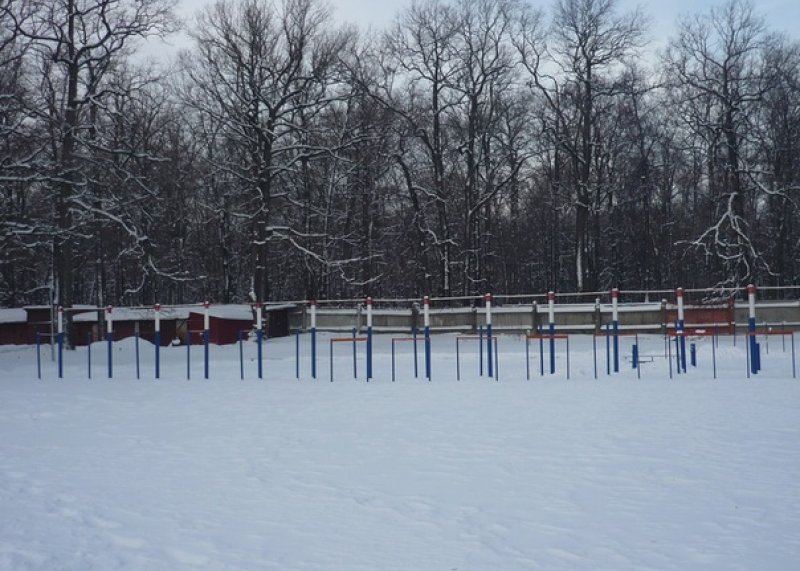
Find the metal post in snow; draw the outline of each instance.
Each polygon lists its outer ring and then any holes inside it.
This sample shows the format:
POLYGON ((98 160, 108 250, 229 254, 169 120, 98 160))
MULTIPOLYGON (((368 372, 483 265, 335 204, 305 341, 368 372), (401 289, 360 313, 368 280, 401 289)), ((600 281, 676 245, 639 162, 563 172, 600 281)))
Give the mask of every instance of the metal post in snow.
POLYGON ((317 307, 317 301, 313 299, 309 301, 310 307, 310 312, 311 326, 310 330, 311 338, 311 359, 312 379, 316 379, 317 373, 316 343, 317 313, 316 315, 317 307))
POLYGON ((679 341, 677 349, 679 353, 679 366, 683 373, 687 373, 685 331, 684 293, 683 287, 679 287, 676 289, 677 311, 677 326, 676 328, 679 341))
POLYGON ((88 379, 92 379, 91 362, 91 353, 92 335, 90 331, 87 335, 87 371, 88 379))
POLYGON ((752 284, 747 285, 749 315, 748 318, 748 327, 749 337, 748 341, 750 356, 750 371, 753 375, 758 373, 758 365, 756 341, 756 311, 755 307, 756 291, 756 287, 752 284))
POLYGON ((457 335, 456 338, 456 354, 457 376, 457 381, 460 381, 460 339, 457 335))
POLYGON ((414 360, 414 374, 415 378, 418 378, 418 365, 417 344, 417 340, 418 330, 415 326, 412 331, 413 344, 414 360))
POLYGON ((256 331, 257 353, 257 373, 259 379, 263 379, 263 351, 262 347, 263 341, 263 317, 262 304, 259 300, 256 304, 256 331))
POLYGON ((300 330, 299 328, 295 330, 295 340, 296 374, 296 380, 300 380, 300 330))
POLYGON ((353 327, 352 332, 352 336, 353 342, 352 340, 353 356, 353 378, 357 380, 357 341, 356 343, 357 335, 357 329, 353 327))
POLYGON ((793 378, 796 378, 795 354, 794 332, 791 332, 791 348, 792 362, 792 366, 793 378))
POLYGON ((566 357, 567 362, 566 364, 567 378, 569 381, 570 377, 570 356, 569 341, 569 337, 567 334, 566 339, 566 357))
POLYGON ((64 309, 60 305, 58 308, 58 378, 61 379, 63 378, 63 352, 64 342, 63 319, 63 315, 64 309))
POLYGON ((494 358, 495 362, 494 366, 495 374, 495 380, 499 382, 499 341, 495 338, 494 345, 494 358))
POLYGON ((431 371, 432 367, 431 358, 430 320, 429 306, 430 304, 430 298, 426 294, 423 299, 424 326, 425 362, 426 378, 431 382, 431 371))
POLYGON ((209 302, 205 301, 203 305, 204 309, 204 328, 203 332, 204 350, 204 378, 209 380, 209 332, 210 328, 209 307, 209 302))
POLYGON ((331 338, 329 341, 329 355, 330 377, 330 382, 333 382, 333 375, 334 371, 333 360, 333 341, 331 338))
POLYGON ((113 326, 112 307, 110 304, 106 309, 106 326, 107 348, 108 374, 109 379, 113 378, 113 357, 112 353, 113 335, 113 326))
POLYGON ((392 373, 392 382, 395 382, 395 340, 394 337, 391 341, 391 353, 392 373))
POLYGON ((610 375, 611 369, 610 345, 610 324, 606 323, 606 336, 605 334, 606 342, 606 353, 607 375, 610 375))
POLYGON ((619 371, 619 328, 618 305, 619 289, 614 287, 611 291, 612 305, 613 342, 613 369, 615 373, 619 371))
POLYGON ((136 376, 137 380, 140 379, 140 370, 139 347, 139 334, 138 329, 135 333, 135 350, 136 372, 136 376))
POLYGON ((40 333, 37 331, 35 335, 36 343, 36 350, 37 372, 37 378, 41 381, 41 360, 40 349, 41 345, 40 338, 40 333))
POLYGON ((597 363, 597 357, 596 340, 597 336, 595 333, 593 336, 593 355, 594 375, 594 379, 596 380, 598 376, 597 363))
POLYGON ((540 376, 544 376, 544 346, 543 333, 541 325, 539 325, 539 332, 538 330, 539 338, 539 346, 540 368, 540 376))
POLYGON ((154 332, 155 354, 155 378, 160 379, 160 347, 161 343, 160 320, 161 306, 157 303, 154 307, 154 332))
POLYGON ((526 333, 526 379, 530 381, 530 330, 527 330, 526 333))
POLYGON ((372 297, 368 296, 366 299, 367 323, 367 347, 366 349, 367 353, 366 358, 367 364, 367 382, 369 382, 372 377, 372 325, 373 327, 372 318, 372 308, 373 302, 372 297))
POLYGON ((484 357, 483 353, 484 339, 484 329, 483 325, 479 325, 479 375, 483 378, 484 370, 484 357))
POLYGON ((491 379, 494 375, 493 371, 492 326, 492 315, 491 311, 492 307, 492 297, 491 293, 487 293, 484 295, 485 307, 486 331, 487 339, 487 374, 491 379))
POLYGON ((638 334, 637 332, 635 339, 636 356, 635 358, 636 362, 637 374, 637 379, 641 379, 641 364, 639 360, 639 343, 638 334))
POLYGON ((555 374, 555 326, 554 311, 555 295, 553 291, 549 291, 547 295, 548 297, 548 312, 549 330, 550 340, 549 344, 550 354, 550 373, 555 374))
POLYGON ((713 378, 715 379, 717 378, 716 371, 716 347, 714 343, 712 341, 712 360, 713 374, 713 378))
POLYGON ((243 334, 241 330, 238 333, 239 354, 240 360, 240 380, 244 380, 244 373, 243 350, 243 334))
POLYGON ((191 331, 189 331, 187 337, 187 380, 190 380, 191 376, 191 331))

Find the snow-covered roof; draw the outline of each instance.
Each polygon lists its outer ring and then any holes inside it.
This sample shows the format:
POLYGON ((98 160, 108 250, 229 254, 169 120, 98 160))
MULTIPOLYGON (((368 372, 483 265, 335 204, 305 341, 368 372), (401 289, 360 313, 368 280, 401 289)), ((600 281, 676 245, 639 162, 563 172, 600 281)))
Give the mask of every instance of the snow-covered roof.
MULTIPOLYGON (((130 308, 120 307, 118 308, 112 308, 112 318, 114 322, 123 321, 155 321, 155 311, 151 308, 130 308)), ((188 319, 190 309, 181 307, 177 308, 162 307, 160 312, 162 320, 188 319)), ((96 322, 98 317, 98 310, 82 313, 80 313, 74 316, 73 321, 78 322, 96 322)))
POLYGON ((296 309, 297 306, 294 304, 267 304, 262 307, 264 312, 278 311, 285 310, 289 310, 296 309))
POLYGON ((23 323, 27 322, 27 313, 24 309, 20 308, 13 308, 9 309, 0 309, 0 323, 23 323))
MULTIPOLYGON (((229 304, 227 305, 210 305, 209 310, 209 316, 214 318, 235 320, 248 321, 253 321, 253 311, 251 306, 243 304, 229 304)), ((191 310, 191 313, 196 314, 203 315, 204 309, 200 307, 191 310)))

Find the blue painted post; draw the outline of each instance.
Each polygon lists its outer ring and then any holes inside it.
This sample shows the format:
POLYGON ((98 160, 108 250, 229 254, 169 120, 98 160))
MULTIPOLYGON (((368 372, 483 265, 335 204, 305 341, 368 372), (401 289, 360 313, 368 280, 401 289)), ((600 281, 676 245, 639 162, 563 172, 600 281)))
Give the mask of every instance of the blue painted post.
POLYGON ((542 327, 543 326, 539 325, 539 332, 538 330, 539 338, 539 346, 540 368, 540 376, 544 376, 544 343, 542 327))
POLYGON ((240 380, 244 380, 244 373, 243 350, 243 335, 241 329, 238 333, 239 354, 240 360, 240 380))
POLYGON ((495 380, 499 382, 499 341, 495 338, 494 345, 494 350, 495 372, 495 380))
POLYGON ((63 352, 64 342, 63 319, 63 307, 59 306, 58 311, 58 332, 57 336, 58 348, 58 378, 63 380, 63 352))
POLYGON ((90 331, 87 335, 87 369, 88 379, 92 379, 91 355, 92 335, 90 331))
POLYGON ((796 378, 795 356, 795 354, 794 332, 791 332, 791 348, 792 362, 792 366, 793 378, 796 378))
POLYGON ((745 343, 746 348, 747 368, 747 378, 749 379, 751 376, 751 345, 749 341, 745 343))
POLYGON ((605 339, 606 337, 606 353, 607 375, 610 375, 611 369, 610 343, 611 338, 610 333, 610 324, 607 323, 606 326, 605 339))
POLYGON ((676 335, 675 339, 676 353, 676 360, 677 374, 681 374, 682 370, 681 359, 681 354, 679 341, 681 337, 676 335))
POLYGON ((418 365, 417 344, 417 340, 418 330, 415 326, 412 330, 413 346, 414 370, 414 374, 415 378, 418 378, 418 365))
POLYGON ((494 377, 493 368, 493 351, 492 346, 493 342, 492 335, 492 316, 491 311, 492 301, 492 297, 491 293, 486 293, 484 296, 485 306, 487 345, 487 373, 490 378, 494 377))
POLYGON ((35 335, 36 343, 36 349, 37 371, 37 378, 41 381, 41 360, 40 349, 41 345, 40 338, 40 333, 37 331, 35 335))
POLYGON ((597 336, 597 335, 593 333, 593 361, 594 373, 594 377, 595 381, 598 377, 597 356, 596 340, 597 336))
POLYGON ((690 363, 692 367, 696 367, 697 365, 696 354, 696 344, 691 342, 690 347, 690 363))
POLYGON ((262 350, 263 336, 263 308, 262 304, 259 300, 256 304, 256 333, 257 355, 257 374, 259 379, 263 379, 263 354, 262 350))
POLYGON ((756 373, 760 372, 761 368, 761 354, 760 350, 761 346, 759 342, 756 342, 754 346, 754 352, 751 358, 754 363, 754 368, 756 373))
POLYGON ((635 339, 636 355, 636 363, 637 375, 637 379, 641 379, 641 364, 639 360, 639 343, 638 334, 637 334, 635 339))
POLYGON ((366 349, 367 355, 366 354, 367 376, 367 382, 369 382, 372 377, 372 306, 373 300, 369 295, 366 299, 367 321, 367 345, 366 349))
POLYGON ((423 297, 424 321, 424 333, 425 355, 425 363, 426 377, 430 383, 431 380, 432 366, 431 359, 430 319, 429 310, 430 299, 427 295, 423 297))
POLYGON ((113 378, 113 354, 112 350, 113 340, 113 325, 112 308, 109 304, 106 309, 106 321, 107 353, 108 375, 109 380, 113 378))
POLYGON ((210 328, 209 309, 209 301, 204 301, 204 328, 203 332, 204 354, 204 378, 209 380, 209 332, 210 328))
POLYGON ((713 374, 713 378, 715 379, 717 378, 716 371, 716 347, 714 343, 712 341, 712 360, 713 374))
POLYGON ((295 330, 295 341, 296 373, 296 379, 299 380, 300 376, 300 330, 299 328, 295 330))
POLYGON ((483 353, 484 349, 483 350, 484 340, 484 329, 483 325, 479 325, 479 374, 482 378, 484 374, 484 357, 483 353))
POLYGON ((638 366, 638 346, 639 345, 635 344, 632 347, 632 368, 637 370, 638 366))
POLYGON ((138 381, 140 378, 140 370, 139 347, 139 335, 138 330, 135 334, 135 350, 136 372, 136 377, 138 381))
POLYGON ((548 306, 549 328, 550 342, 549 340, 550 358, 550 374, 555 374, 555 328, 554 309, 555 295, 553 291, 548 291, 548 306))
POLYGON ((566 339, 566 364, 567 378, 569 381, 570 377, 570 352, 569 341, 569 337, 567 334, 566 339))
POLYGON ((671 348, 672 344, 670 340, 667 344, 668 352, 667 363, 668 361, 669 367, 669 373, 670 379, 673 379, 672 359, 671 348))
POLYGON ((756 331, 756 315, 755 304, 756 288, 752 283, 747 286, 749 313, 748 323, 749 343, 748 343, 751 356, 750 361, 750 372, 756 375, 759 371, 758 367, 756 331))
POLYGON ((357 345, 356 340, 357 336, 357 332, 356 328, 352 328, 352 336, 353 340, 352 344, 353 354, 353 378, 357 380, 357 345))
POLYGON ((676 326, 677 337, 675 338, 679 340, 677 351, 679 352, 679 367, 683 373, 687 373, 686 345, 685 334, 685 323, 684 300, 683 296, 684 292, 683 288, 680 287, 676 289, 677 307, 677 328, 676 326))
POLYGON ((187 337, 187 380, 191 380, 191 356, 190 358, 192 341, 191 336, 191 331, 189 331, 187 337))
POLYGON ((613 338, 613 369, 615 373, 619 372, 619 328, 618 305, 619 289, 614 287, 611 291, 612 303, 613 338))
POLYGON ((310 331, 311 337, 311 359, 312 379, 317 379, 317 363, 316 350, 317 324, 316 320, 317 300, 311 300, 310 305, 311 327, 310 331))
POLYGON ((330 382, 333 382, 334 369, 333 362, 333 341, 332 338, 329 342, 329 355, 330 377, 330 382))
POLYGON ((161 343, 160 322, 160 314, 161 308, 160 304, 155 304, 154 309, 155 321, 154 332, 155 354, 155 378, 160 379, 160 347, 161 343))

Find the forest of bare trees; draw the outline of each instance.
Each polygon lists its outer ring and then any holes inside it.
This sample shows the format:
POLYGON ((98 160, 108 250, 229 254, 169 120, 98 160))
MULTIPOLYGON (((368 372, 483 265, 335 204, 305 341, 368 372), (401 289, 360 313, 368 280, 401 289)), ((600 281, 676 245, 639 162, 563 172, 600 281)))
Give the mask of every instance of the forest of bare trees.
POLYGON ((210 300, 219 302, 372 296, 469 295, 490 291, 510 293, 721 286, 798 284, 800 271, 800 41, 769 30, 752 2, 731 0, 679 20, 665 49, 653 48, 648 13, 622 10, 614 0, 555 0, 537 5, 521 0, 420 0, 397 14, 390 27, 370 33, 339 24, 322 0, 216 0, 183 27, 193 43, 180 54, 153 63, 136 54, 149 39, 179 30, 172 0, 0 0, 0 307, 35 303, 132 305, 210 300))

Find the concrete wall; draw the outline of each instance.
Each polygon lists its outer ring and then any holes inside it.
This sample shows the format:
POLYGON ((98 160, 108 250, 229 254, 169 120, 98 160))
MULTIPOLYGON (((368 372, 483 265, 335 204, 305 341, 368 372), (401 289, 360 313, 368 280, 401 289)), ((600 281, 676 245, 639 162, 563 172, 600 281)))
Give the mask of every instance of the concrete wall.
MULTIPOLYGON (((556 330, 574 333, 590 333, 612 322, 612 308, 610 304, 556 304, 554 314, 556 330)), ((547 331, 549 318, 547 305, 496 306, 492 310, 493 327, 496 331, 506 333, 523 333, 529 330, 534 331, 539 324, 547 331)), ((666 309, 674 311, 675 305, 658 303, 619 303, 620 329, 625 330, 647 332, 663 332, 666 309)), ((431 329, 435 332, 476 332, 478 327, 485 324, 485 311, 484 307, 434 308, 430 309, 431 329)), ((382 309, 378 307, 373 310, 373 330, 377 332, 408 333, 416 326, 421 330, 423 326, 422 309, 413 306, 406 309, 382 309)), ((354 327, 362 332, 366 326, 366 308, 322 308, 317 309, 317 326, 320 331, 349 333, 354 327)), ((800 330, 800 302, 763 302, 757 304, 757 320, 760 328, 764 322, 779 327, 785 320, 787 328, 800 330)), ((311 325, 307 308, 302 308, 290 313, 290 328, 306 330, 311 325)), ((738 328, 745 328, 747 321, 747 305, 737 303, 735 313, 738 328)))

